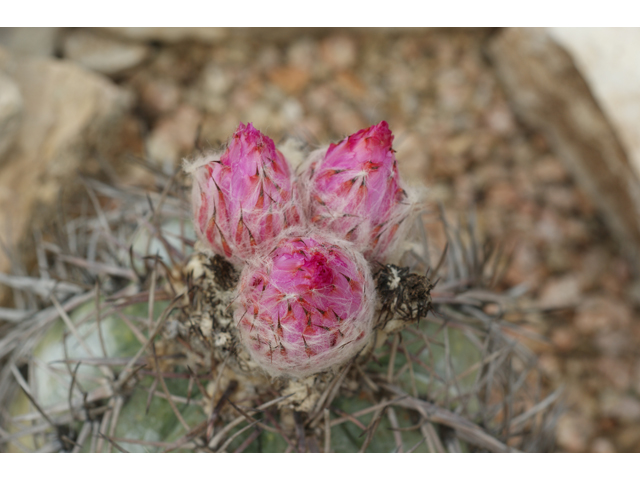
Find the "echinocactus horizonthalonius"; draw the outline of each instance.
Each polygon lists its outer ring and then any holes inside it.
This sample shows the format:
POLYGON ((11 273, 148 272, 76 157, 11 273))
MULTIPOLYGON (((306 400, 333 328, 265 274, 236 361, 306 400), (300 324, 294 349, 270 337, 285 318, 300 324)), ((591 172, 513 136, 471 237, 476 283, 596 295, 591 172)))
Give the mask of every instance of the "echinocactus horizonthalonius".
POLYGON ((408 218, 412 210, 412 204, 399 176, 396 159, 392 147, 393 136, 387 122, 383 121, 378 124, 357 132, 336 144, 331 144, 327 149, 312 153, 299 177, 300 188, 305 202, 307 217, 316 226, 354 243, 364 254, 367 259, 375 261, 384 261, 402 236, 406 226, 410 223, 408 218))
POLYGON ((61 248, 45 243, 40 273, 54 270, 60 277, 12 277, 8 279, 26 290, 30 305, 42 304, 40 312, 20 311, 22 320, 0 327, 0 450, 17 451, 326 451, 546 451, 552 449, 558 392, 551 393, 532 353, 512 334, 520 327, 504 317, 517 305, 517 293, 486 294, 504 269, 500 253, 481 247, 473 228, 456 230, 439 215, 426 223, 443 229, 451 243, 447 250, 430 228, 423 242, 404 241, 388 254, 407 253, 396 263, 365 262, 361 247, 311 222, 301 207, 299 225, 256 243, 254 254, 248 233, 244 240, 248 258, 231 258, 202 239, 197 243, 185 213, 189 183, 156 175, 159 192, 123 188, 87 181, 109 210, 103 215, 72 220, 55 231, 61 248), (431 266, 446 282, 436 283, 422 273, 431 266), (34 297, 44 284, 47 294, 36 304, 34 297), (149 221, 149 201, 153 204, 153 222, 149 221))
POLYGON ((273 141, 250 124, 240 124, 222 155, 205 156, 186 168, 193 174, 193 190, 192 197, 195 227, 199 238, 215 253, 223 256, 236 265, 241 264, 262 249, 281 231, 300 222, 300 216, 296 203, 296 186, 292 180, 289 166, 282 153, 276 149, 273 141))
POLYGON ((319 232, 297 229, 286 233, 268 255, 257 258, 245 267, 239 283, 235 314, 236 323, 241 341, 246 347, 252 359, 270 374, 296 377, 303 377, 343 364, 357 353, 367 341, 372 330, 373 316, 376 300, 375 288, 369 268, 364 258, 350 243, 319 232))

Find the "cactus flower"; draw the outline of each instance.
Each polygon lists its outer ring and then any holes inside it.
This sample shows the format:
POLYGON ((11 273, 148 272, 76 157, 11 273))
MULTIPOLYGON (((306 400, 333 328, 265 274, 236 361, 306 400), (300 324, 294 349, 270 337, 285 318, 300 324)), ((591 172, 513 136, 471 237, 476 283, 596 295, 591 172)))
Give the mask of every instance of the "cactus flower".
POLYGON ((273 141, 249 124, 240 124, 222 155, 207 156, 187 168, 193 175, 192 201, 197 235, 215 252, 225 257, 234 264, 241 264, 251 256, 266 248, 279 232, 286 228, 301 223, 296 202, 296 186, 292 181, 290 169, 284 156, 276 149, 273 141))
POLYGON ((364 345, 372 331, 375 300, 375 286, 366 260, 350 243, 324 234, 298 229, 281 238, 269 255, 252 260, 245 268, 240 279, 234 319, 242 341, 254 361, 271 374, 298 377, 313 374, 342 364, 354 356, 364 345))
POLYGON ((300 175, 300 185, 304 198, 308 218, 316 226, 330 231, 341 238, 352 241, 368 260, 384 261, 388 252, 402 235, 401 231, 409 222, 405 221, 412 209, 398 172, 396 159, 392 147, 393 136, 386 122, 382 121, 378 124, 359 131, 336 144, 331 144, 326 151, 318 151, 311 155, 300 175))

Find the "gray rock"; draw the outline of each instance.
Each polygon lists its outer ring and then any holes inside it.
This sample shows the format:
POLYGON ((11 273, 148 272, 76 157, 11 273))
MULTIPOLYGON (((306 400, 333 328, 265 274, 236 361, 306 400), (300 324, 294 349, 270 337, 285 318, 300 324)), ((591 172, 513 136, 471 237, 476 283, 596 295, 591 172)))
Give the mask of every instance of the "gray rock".
POLYGON ((56 47, 57 37, 61 29, 57 28, 0 28, 0 46, 19 53, 41 56, 49 56, 53 55, 56 47))
POLYGON ((634 423, 640 420, 640 401, 637 399, 629 395, 619 396, 608 391, 605 391, 602 396, 602 413, 606 416, 615 418, 624 423, 634 423))
POLYGON ((550 36, 566 49, 572 56, 577 68, 581 72, 601 107, 615 128, 635 170, 636 175, 640 179, 640 132, 638 128, 640 121, 640 54, 637 47, 640 42, 640 28, 562 28, 556 27, 548 29, 550 36))
POLYGON ((116 74, 140 64, 147 57, 149 50, 147 45, 110 38, 87 30, 73 30, 65 36, 63 43, 63 52, 65 57, 76 62, 85 67, 95 71, 109 75, 116 74))
POLYGON ((3 155, 7 152, 14 142, 20 124, 20 120, 23 106, 22 97, 18 88, 13 80, 6 75, 0 73, 0 165, 2 162, 3 155))

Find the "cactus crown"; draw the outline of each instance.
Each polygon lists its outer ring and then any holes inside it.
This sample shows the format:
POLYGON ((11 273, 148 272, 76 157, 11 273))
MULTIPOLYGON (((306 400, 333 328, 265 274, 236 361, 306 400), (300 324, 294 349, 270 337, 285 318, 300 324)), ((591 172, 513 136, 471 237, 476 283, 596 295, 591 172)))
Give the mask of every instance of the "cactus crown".
POLYGON ((359 131, 336 144, 331 144, 326 151, 321 151, 311 156, 300 177, 299 182, 309 186, 304 190, 307 215, 311 222, 355 244, 370 260, 382 262, 400 237, 398 230, 410 222, 404 222, 412 209, 406 191, 400 180, 392 143, 394 137, 386 122, 382 121, 378 124, 359 131))
POLYGON ((254 255, 258 254, 284 228, 298 224, 300 219, 295 201, 296 193, 287 161, 271 139, 257 130, 251 123, 246 125, 240 124, 222 155, 211 155, 199 160, 194 170, 193 203, 196 228, 200 239, 215 253, 222 255, 235 264, 241 264, 254 255))
POLYGON ((255 362, 272 374, 302 377, 342 364, 363 347, 371 335, 376 298, 369 260, 382 260, 395 242, 411 208, 405 189, 401 185, 392 144, 393 136, 387 123, 383 121, 328 147, 322 154, 312 153, 296 180, 292 178, 289 165, 272 140, 249 124, 241 123, 223 153, 203 158, 191 167, 193 175, 193 208, 198 236, 207 247, 243 269, 237 292, 235 319, 241 341, 255 362))
POLYGON ((246 267, 240 280, 235 318, 242 342, 248 347, 251 357, 266 370, 273 374, 300 377, 315 373, 343 363, 354 355, 363 345, 372 329, 373 312, 375 304, 375 287, 366 261, 349 243, 318 232, 307 232, 299 230, 286 232, 270 255, 256 259, 255 263, 246 267))

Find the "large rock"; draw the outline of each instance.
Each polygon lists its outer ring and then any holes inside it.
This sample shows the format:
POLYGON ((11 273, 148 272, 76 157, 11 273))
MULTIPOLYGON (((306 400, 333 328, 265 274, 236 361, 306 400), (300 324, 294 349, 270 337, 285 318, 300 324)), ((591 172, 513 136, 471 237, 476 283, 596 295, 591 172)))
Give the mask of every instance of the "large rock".
POLYGON ((590 89, 568 53, 555 42, 544 29, 505 29, 489 43, 488 52, 515 111, 523 122, 544 133, 556 153, 600 211, 602 218, 638 272, 640 272, 640 182, 616 133, 594 98, 590 89))
MULTIPOLYGON (((130 97, 108 80, 67 62, 52 59, 12 55, 0 49, 0 73, 11 77, 17 86, 23 99, 22 121, 15 135, 15 143, 0 164, 0 234, 4 243, 15 249, 25 239, 32 238, 30 230, 34 218, 50 216, 63 185, 67 191, 76 188, 75 175, 89 164, 88 159, 100 154, 107 155, 119 122, 130 105, 130 97)), ((0 271, 7 271, 11 261, 0 252, 0 271)))
POLYGON ((587 82, 600 106, 616 130, 634 168, 636 173, 640 179, 640 52, 640 28, 550 28, 547 33, 571 54, 576 66, 587 82))
POLYGON ((23 104, 22 97, 18 88, 14 81, 6 75, 0 73, 0 166, 2 162, 3 155, 7 152, 14 142, 19 127, 23 104))

